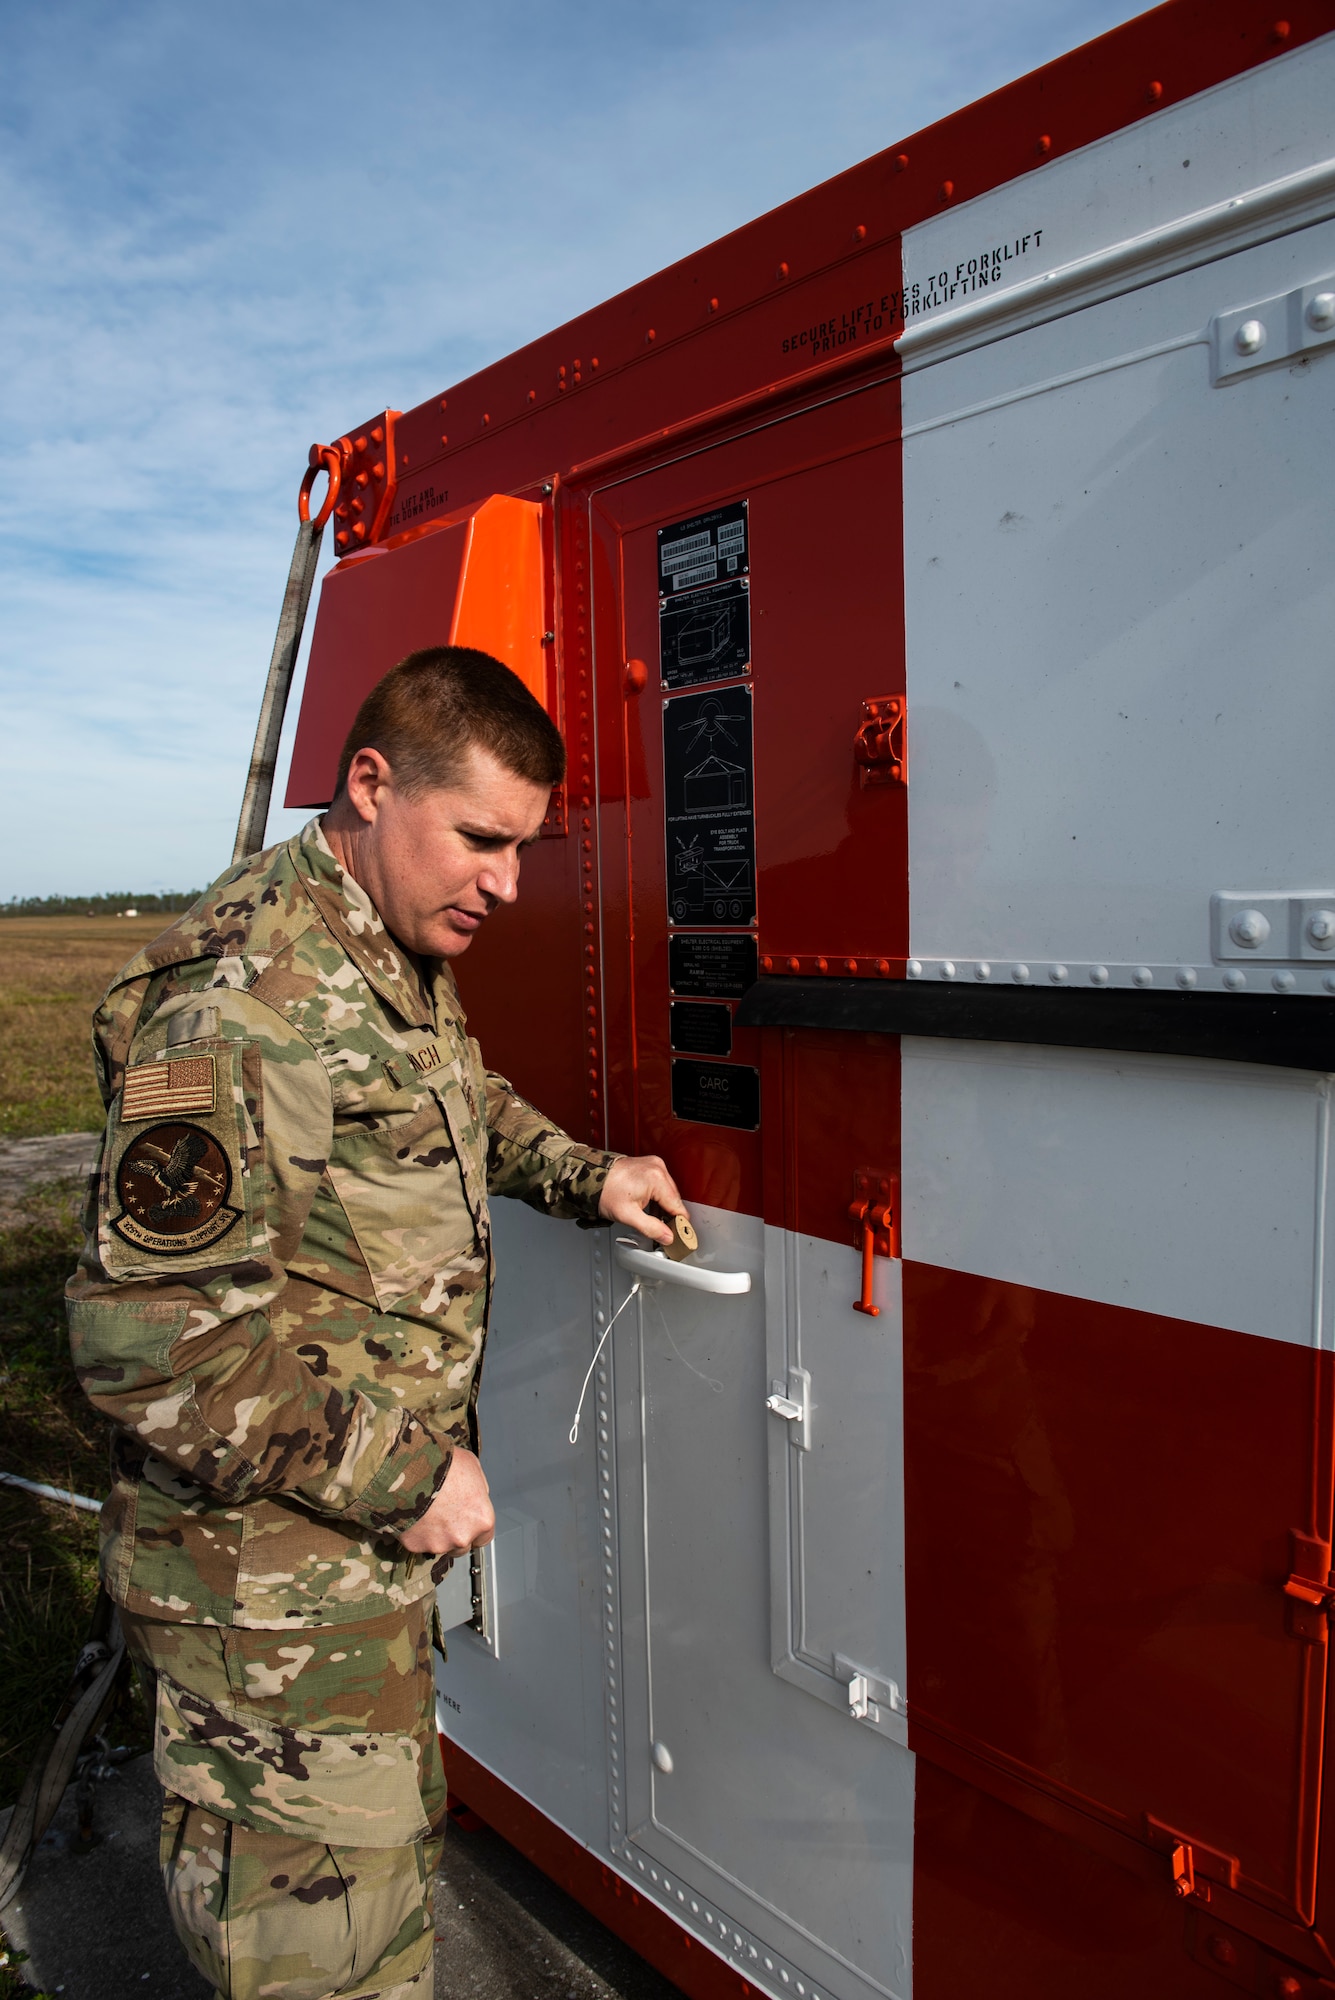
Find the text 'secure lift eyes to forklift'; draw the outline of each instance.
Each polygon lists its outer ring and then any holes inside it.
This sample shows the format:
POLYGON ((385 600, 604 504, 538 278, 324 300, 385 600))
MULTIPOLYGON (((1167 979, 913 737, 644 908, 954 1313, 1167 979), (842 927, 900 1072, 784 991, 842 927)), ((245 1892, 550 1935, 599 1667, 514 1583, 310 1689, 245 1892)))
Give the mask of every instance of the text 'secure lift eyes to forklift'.
MULTIPOLYGON (((451 1789, 700 2000, 751 1994, 810 2000, 1194 2000, 1335 1993, 1335 1840, 1324 1838, 1335 1397, 1330 1080, 1335 1056, 1335 0, 1174 0, 840 176, 408 413, 380 412, 311 459, 339 560, 322 585, 286 800, 328 802, 341 740, 366 689, 411 649, 448 640, 493 651, 548 705, 570 753, 514 913, 500 912, 459 970, 489 1061, 579 1137, 668 1159, 701 1234, 698 1254, 649 1277, 613 1235, 574 1232, 507 1202, 482 1417, 498 1540, 442 1588, 453 1640, 438 1686, 451 1789), (599 1354, 578 1447, 566 1427, 595 1345, 638 1277, 642 1287, 599 1354)), ((295 561, 284 647, 300 627, 319 515, 295 561)))

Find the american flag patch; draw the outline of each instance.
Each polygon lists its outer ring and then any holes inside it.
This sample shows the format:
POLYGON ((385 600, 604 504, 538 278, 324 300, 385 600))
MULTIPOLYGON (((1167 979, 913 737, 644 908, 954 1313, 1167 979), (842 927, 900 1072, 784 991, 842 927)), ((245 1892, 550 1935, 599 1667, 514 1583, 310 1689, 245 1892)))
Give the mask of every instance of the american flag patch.
POLYGON ((215 1105, 215 1063, 211 1055, 170 1060, 159 1060, 137 1065, 126 1072, 121 1110, 122 1122, 188 1113, 212 1113, 215 1105))

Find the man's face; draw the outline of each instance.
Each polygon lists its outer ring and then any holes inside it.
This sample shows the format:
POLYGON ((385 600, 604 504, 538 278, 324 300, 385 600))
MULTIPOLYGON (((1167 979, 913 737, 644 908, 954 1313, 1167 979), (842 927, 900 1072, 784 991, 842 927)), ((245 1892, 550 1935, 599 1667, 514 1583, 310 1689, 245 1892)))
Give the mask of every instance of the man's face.
POLYGON ((424 957, 454 958, 467 950, 481 924, 496 906, 517 899, 521 849, 537 837, 549 800, 549 789, 514 774, 483 749, 472 746, 454 783, 410 798, 396 789, 388 763, 375 751, 358 752, 349 773, 346 797, 337 801, 326 822, 326 833, 337 857, 371 897, 391 933, 410 950, 424 957))

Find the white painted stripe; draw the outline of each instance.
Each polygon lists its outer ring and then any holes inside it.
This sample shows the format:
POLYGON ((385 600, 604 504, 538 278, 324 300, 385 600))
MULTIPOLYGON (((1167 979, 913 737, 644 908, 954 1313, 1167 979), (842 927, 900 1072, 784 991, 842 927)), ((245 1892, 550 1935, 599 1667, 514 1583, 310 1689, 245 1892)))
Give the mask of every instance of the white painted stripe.
POLYGON ((1323 1254, 1327 1219, 1328 1080, 1296 1072, 1220 1062, 905 1038, 903 1048, 903 1245, 906 1258, 1054 1292, 1307 1345, 1331 1343, 1323 1254))

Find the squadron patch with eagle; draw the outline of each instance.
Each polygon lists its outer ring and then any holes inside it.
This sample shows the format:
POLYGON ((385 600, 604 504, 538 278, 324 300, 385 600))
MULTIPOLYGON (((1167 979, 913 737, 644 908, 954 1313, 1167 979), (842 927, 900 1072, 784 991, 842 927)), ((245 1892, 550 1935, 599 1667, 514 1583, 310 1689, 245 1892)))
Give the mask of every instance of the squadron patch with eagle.
POLYGON ((134 1135, 119 1158, 115 1174, 115 1190, 120 1212, 111 1214, 111 1227, 126 1242, 156 1255, 192 1254, 221 1239, 240 1218, 242 1212, 230 1203, 233 1175, 227 1155, 214 1135, 194 1123, 171 1121, 152 1125, 134 1135))

